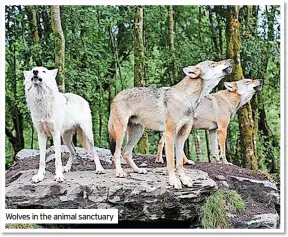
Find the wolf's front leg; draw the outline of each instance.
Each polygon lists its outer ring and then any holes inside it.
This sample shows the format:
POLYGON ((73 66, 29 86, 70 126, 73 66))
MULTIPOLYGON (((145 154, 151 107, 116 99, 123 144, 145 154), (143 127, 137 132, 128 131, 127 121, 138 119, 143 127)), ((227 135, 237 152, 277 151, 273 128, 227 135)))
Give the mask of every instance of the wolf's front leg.
POLYGON ((180 177, 181 182, 185 185, 189 187, 192 187, 193 183, 191 178, 187 176, 186 175, 184 171, 183 162, 183 156, 184 144, 186 140, 189 136, 192 126, 193 125, 186 125, 184 126, 183 126, 177 135, 176 140, 176 163, 177 171, 180 177))
POLYGON ((46 144, 47 138, 45 134, 40 132, 38 132, 38 141, 40 152, 40 156, 39 169, 37 175, 34 175, 32 178, 32 182, 35 183, 41 182, 44 178, 45 174, 45 168, 46 164, 45 160, 46 148, 46 144))
POLYGON ((174 135, 173 131, 169 131, 165 130, 165 143, 166 143, 165 147, 167 163, 168 173, 168 177, 170 185, 172 186, 176 189, 181 189, 182 187, 180 180, 176 177, 175 170, 174 150, 174 135))
POLYGON ((56 130, 57 131, 54 131, 52 135, 53 135, 53 140, 55 148, 55 172, 56 174, 54 180, 58 182, 62 182, 66 179, 65 178, 63 174, 62 166, 61 155, 61 143, 60 132, 56 130))

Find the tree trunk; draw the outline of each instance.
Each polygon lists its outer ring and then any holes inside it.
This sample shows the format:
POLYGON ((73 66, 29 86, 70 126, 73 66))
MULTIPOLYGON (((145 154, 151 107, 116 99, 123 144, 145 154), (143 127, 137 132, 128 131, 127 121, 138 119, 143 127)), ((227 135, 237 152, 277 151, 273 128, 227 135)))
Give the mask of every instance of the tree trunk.
MULTIPOLYGON (((135 21, 134 42, 134 74, 134 85, 138 87, 145 86, 144 70, 145 66, 145 52, 143 38, 143 7, 141 6, 137 6, 136 8, 135 21)), ((146 154, 149 153, 149 143, 148 134, 146 130, 145 130, 138 144, 138 152, 142 154, 146 154)))
POLYGON ((55 41, 55 63, 58 70, 57 82, 60 89, 64 92, 65 90, 64 68, 65 54, 65 41, 63 32, 61 24, 60 13, 60 9, 59 5, 55 5, 51 6, 51 17, 52 27, 54 35, 55 41))
POLYGON ((209 133, 206 129, 205 131, 205 138, 206 142, 207 156, 209 163, 211 163, 211 153, 209 143, 209 137, 208 133, 209 133))
MULTIPOLYGON (((256 151, 256 147, 254 127, 254 123, 252 115, 252 111, 250 102, 247 102, 238 112, 240 135, 241 153, 241 157, 244 161, 244 167, 254 170, 258 170, 258 159, 256 151)), ((227 39, 227 58, 233 58, 233 74, 232 79, 235 80, 243 79, 243 73, 241 65, 240 54, 240 50, 241 42, 239 34, 239 30, 240 26, 238 18, 239 16, 239 6, 227 6, 227 22, 226 31, 227 39)))
POLYGON ((190 157, 190 148, 189 137, 188 137, 184 145, 184 152, 187 158, 189 159, 190 157))
POLYGON ((40 39, 39 34, 38 28, 38 24, 36 10, 36 6, 30 5, 28 5, 27 8, 27 13, 31 19, 31 24, 30 22, 33 37, 33 41, 35 49, 32 52, 33 61, 35 62, 37 66, 42 66, 41 53, 40 39))
POLYGON ((144 72, 145 56, 143 40, 143 7, 141 6, 137 6, 136 9, 135 19, 134 44, 134 85, 140 87, 138 86, 143 86, 145 85, 144 72))
POLYGON ((176 66, 176 61, 174 43, 174 20, 173 13, 174 15, 173 7, 171 4, 168 8, 168 21, 169 39, 169 49, 171 58, 171 62, 169 66, 170 68, 169 72, 170 76, 170 84, 171 86, 175 84, 175 78, 177 77, 176 72, 177 71, 176 66))
POLYGON ((49 6, 42 5, 44 6, 42 6, 41 17, 43 21, 43 32, 44 34, 46 39, 49 39, 50 37, 50 33, 52 33, 52 30, 49 17, 49 6))
POLYGON ((210 6, 208 6, 209 20, 210 24, 211 36, 212 42, 214 46, 214 51, 217 56, 216 60, 218 60, 219 54, 218 46, 217 43, 217 39, 214 25, 213 20, 213 14, 212 7, 210 6))
POLYGON ((201 140, 199 135, 195 135, 194 138, 195 149, 197 161, 199 162, 202 154, 201 144, 201 140))

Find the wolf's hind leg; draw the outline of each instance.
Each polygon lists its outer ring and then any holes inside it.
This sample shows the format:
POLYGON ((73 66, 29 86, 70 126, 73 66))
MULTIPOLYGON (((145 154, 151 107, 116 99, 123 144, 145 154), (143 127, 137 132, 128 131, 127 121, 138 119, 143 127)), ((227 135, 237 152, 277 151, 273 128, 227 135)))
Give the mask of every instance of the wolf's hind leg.
POLYGON ((165 141, 165 135, 164 133, 158 143, 158 149, 155 161, 155 163, 164 163, 163 156, 162 157, 162 152, 164 147, 165 141))
POLYGON ((142 168, 139 168, 135 163, 132 158, 132 153, 133 149, 140 139, 143 133, 144 129, 144 127, 140 124, 136 124, 130 123, 129 122, 127 131, 128 135, 128 140, 127 144, 123 150, 123 157, 127 163, 127 164, 131 166, 131 167, 135 172, 142 173, 147 173, 146 169, 142 168))
POLYGON ((55 172, 56 174, 54 180, 58 182, 62 182, 66 179, 65 178, 63 174, 62 168, 61 151, 61 138, 59 130, 55 130, 57 131, 54 131, 52 135, 53 135, 53 140, 55 148, 55 172))
POLYGON ((80 136, 80 141, 83 147, 89 151, 92 156, 93 156, 96 168, 96 172, 97 174, 101 174, 105 173, 105 171, 100 162, 99 157, 94 147, 94 141, 92 129, 92 123, 91 118, 88 120, 83 121, 80 125, 80 128, 78 128, 79 138, 80 136))
POLYGON ((73 163, 73 162, 76 157, 76 151, 72 141, 73 133, 73 131, 71 130, 67 131, 62 135, 63 140, 67 147, 69 151, 69 160, 67 162, 66 166, 63 167, 63 172, 69 172, 73 163))
POLYGON ((209 130, 209 133, 211 144, 212 155, 215 159, 217 163, 220 163, 221 162, 219 156, 218 143, 218 139, 217 135, 216 130, 209 130))

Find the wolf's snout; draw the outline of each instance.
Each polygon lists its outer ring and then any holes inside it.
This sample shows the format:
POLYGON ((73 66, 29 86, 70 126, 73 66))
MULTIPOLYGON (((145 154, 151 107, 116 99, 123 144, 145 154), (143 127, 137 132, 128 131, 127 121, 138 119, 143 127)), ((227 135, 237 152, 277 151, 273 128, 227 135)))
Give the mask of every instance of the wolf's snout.
POLYGON ((33 70, 33 75, 36 76, 38 75, 39 71, 37 70, 33 70))
POLYGON ((232 65, 232 59, 228 59, 226 62, 226 64, 232 65))
POLYGON ((258 80, 259 83, 255 88, 256 91, 260 91, 262 88, 263 84, 263 80, 261 79, 258 80))
POLYGON ((227 59, 225 65, 226 67, 223 71, 227 74, 231 74, 232 72, 232 59, 228 59, 228 61, 227 59))

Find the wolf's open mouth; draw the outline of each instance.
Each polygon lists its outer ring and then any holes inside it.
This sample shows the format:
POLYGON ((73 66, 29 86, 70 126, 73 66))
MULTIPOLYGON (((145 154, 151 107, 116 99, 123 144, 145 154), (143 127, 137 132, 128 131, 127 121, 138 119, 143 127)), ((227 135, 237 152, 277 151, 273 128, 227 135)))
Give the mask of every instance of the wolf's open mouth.
POLYGON ((37 86, 41 84, 42 82, 42 78, 35 76, 31 78, 31 80, 34 86, 37 86))
POLYGON ((230 67, 225 68, 223 71, 228 74, 231 74, 232 72, 232 66, 228 66, 230 67))
POLYGON ((262 85, 259 85, 253 88, 257 91, 261 91, 262 87, 262 85))

